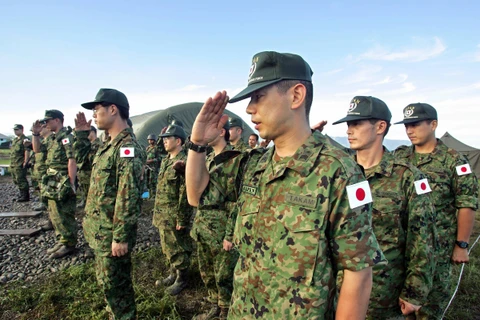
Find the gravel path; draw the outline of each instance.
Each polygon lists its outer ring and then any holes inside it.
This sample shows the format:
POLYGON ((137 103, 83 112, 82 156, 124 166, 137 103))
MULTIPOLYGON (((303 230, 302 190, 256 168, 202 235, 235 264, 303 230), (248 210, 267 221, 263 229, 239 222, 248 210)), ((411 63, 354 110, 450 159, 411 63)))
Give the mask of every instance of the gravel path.
MULTIPOLYGON (((0 236, 0 284, 17 280, 33 281, 41 276, 56 272, 70 266, 81 264, 93 258, 92 254, 84 238, 81 223, 83 216, 83 210, 78 209, 76 215, 78 227, 78 243, 74 253, 62 259, 49 260, 46 251, 55 244, 55 236, 54 231, 43 231, 31 237, 19 236, 0 236)), ((9 177, 0 177, 0 212, 12 212, 33 211, 32 207, 36 205, 34 201, 19 203, 11 200, 17 196, 17 190, 9 177)), ((134 252, 143 251, 154 245, 159 245, 159 237, 157 229, 151 223, 151 213, 142 213, 139 219, 137 242, 134 252)), ((39 217, 31 218, 0 218, 0 229, 19 229, 36 228, 46 222, 48 214, 44 212, 39 217)), ((34 195, 32 200, 39 200, 34 195)))

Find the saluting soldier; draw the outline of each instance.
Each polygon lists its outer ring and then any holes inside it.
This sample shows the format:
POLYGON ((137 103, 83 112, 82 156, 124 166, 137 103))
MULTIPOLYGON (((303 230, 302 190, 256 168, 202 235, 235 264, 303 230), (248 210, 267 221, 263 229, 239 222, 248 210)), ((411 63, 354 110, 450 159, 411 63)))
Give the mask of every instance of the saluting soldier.
POLYGON ((435 137, 435 132, 438 125, 437 111, 430 105, 426 103, 413 103, 404 108, 404 120, 395 124, 404 124, 408 138, 413 142, 411 146, 400 146, 395 152, 396 158, 404 160, 416 166, 428 176, 436 212, 436 226, 439 240, 435 252, 436 263, 432 289, 426 302, 417 314, 417 319, 441 319, 445 308, 452 294, 451 285, 451 276, 452 264, 465 263, 469 261, 468 252, 468 244, 475 220, 475 211, 478 207, 478 182, 466 158, 458 152, 448 147, 440 140, 435 137))
POLYGON ((24 134, 24 129, 23 125, 19 124, 15 124, 13 128, 15 136, 16 136, 13 140, 11 145, 10 162, 10 166, 9 168, 12 175, 13 180, 14 184, 18 187, 19 191, 19 195, 17 198, 17 202, 25 202, 30 200, 29 191, 29 186, 27 178, 27 170, 26 165, 30 155, 29 150, 25 148, 24 144, 23 144, 26 137, 24 134))

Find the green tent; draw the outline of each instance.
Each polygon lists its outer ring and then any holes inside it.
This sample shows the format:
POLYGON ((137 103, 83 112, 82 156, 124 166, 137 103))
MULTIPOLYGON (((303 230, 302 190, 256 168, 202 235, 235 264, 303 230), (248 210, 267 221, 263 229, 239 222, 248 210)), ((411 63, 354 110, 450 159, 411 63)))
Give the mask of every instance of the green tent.
MULTIPOLYGON (((203 104, 199 102, 191 102, 170 107, 166 109, 154 111, 131 117, 135 134, 140 144, 148 146, 147 137, 150 134, 154 134, 158 137, 162 129, 170 123, 174 119, 182 122, 187 135, 190 135, 193 123, 203 104)), ((250 126, 242 120, 244 127, 242 138, 246 143, 250 134, 254 133, 250 126)), ((223 112, 230 117, 232 116, 239 117, 228 109, 223 112)))
POLYGON ((446 132, 440 139, 444 144, 453 149, 459 152, 465 156, 468 160, 471 167, 472 172, 474 172, 478 179, 480 176, 480 150, 473 147, 467 145, 453 137, 452 135, 446 132))

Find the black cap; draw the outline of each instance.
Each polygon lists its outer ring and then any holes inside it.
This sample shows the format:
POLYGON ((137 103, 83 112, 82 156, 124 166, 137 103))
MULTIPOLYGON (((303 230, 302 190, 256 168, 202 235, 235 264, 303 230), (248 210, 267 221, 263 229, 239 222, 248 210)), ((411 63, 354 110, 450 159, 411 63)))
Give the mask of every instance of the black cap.
POLYGON ((229 126, 230 128, 235 127, 241 127, 239 128, 243 129, 243 122, 240 118, 236 117, 230 117, 228 121, 229 126))
POLYGON ((404 114, 404 120, 394 124, 404 124, 413 123, 425 120, 438 120, 436 110, 431 105, 424 103, 413 103, 404 108, 403 112, 404 114))
POLYGON ((47 110, 45 111, 45 115, 43 119, 39 120, 39 122, 46 122, 47 120, 56 119, 64 120, 64 116, 62 112, 58 110, 53 109, 51 110, 47 110))
POLYGON ((159 137, 167 137, 174 136, 179 138, 183 141, 185 141, 187 137, 187 136, 183 128, 177 125, 169 125, 167 129, 164 134, 159 135, 159 137))
POLYGON ((352 121, 372 119, 384 120, 390 123, 392 115, 387 105, 381 100, 377 98, 369 96, 356 96, 351 100, 349 108, 347 114, 347 116, 333 123, 333 125, 345 122, 352 121))
POLYGON ((15 124, 13 128, 15 130, 22 129, 23 130, 24 129, 23 125, 19 124, 15 124))
POLYGON ((97 133, 97 129, 93 126, 91 126, 90 131, 95 131, 93 132, 97 133))
POLYGON ((94 101, 80 104, 85 108, 90 110, 94 108, 96 105, 104 102, 114 104, 119 107, 125 108, 125 109, 129 110, 129 105, 128 100, 125 94, 115 89, 101 88, 98 92, 96 96, 94 101))

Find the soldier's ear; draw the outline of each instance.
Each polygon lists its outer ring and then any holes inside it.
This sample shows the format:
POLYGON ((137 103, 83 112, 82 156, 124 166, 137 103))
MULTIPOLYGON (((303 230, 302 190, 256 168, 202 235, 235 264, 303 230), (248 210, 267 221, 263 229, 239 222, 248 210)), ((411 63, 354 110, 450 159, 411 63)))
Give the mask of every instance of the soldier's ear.
POLYGON ((431 125, 432 131, 435 131, 436 130, 438 125, 438 121, 436 120, 432 120, 431 125))

